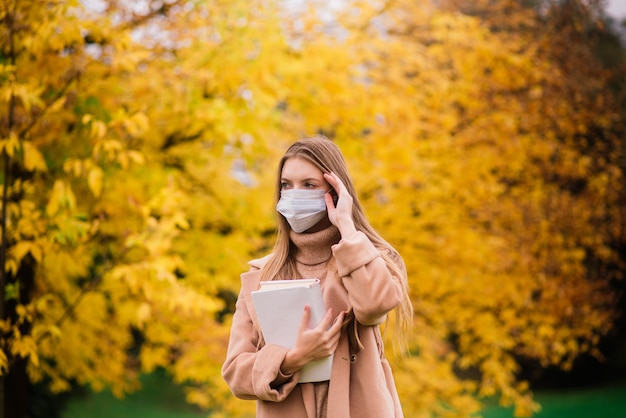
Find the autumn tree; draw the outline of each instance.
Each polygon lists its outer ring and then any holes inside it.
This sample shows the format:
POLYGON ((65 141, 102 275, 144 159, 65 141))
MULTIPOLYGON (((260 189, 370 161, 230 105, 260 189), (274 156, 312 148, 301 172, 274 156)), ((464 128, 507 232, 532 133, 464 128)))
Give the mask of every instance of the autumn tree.
POLYGON ((99 390, 109 387, 118 397, 138 388, 138 375, 164 366, 175 381, 186 385, 188 401, 228 416, 241 416, 253 410, 253 404, 234 402, 220 375, 229 328, 228 305, 238 290, 237 278, 251 256, 267 251, 274 226, 268 190, 275 173, 267 168, 296 130, 305 130, 301 111, 306 110, 308 127, 334 124, 331 108, 314 108, 313 95, 322 103, 327 90, 348 92, 347 60, 329 42, 310 43, 300 49, 297 38, 285 39, 278 8, 266 2, 232 1, 194 2, 178 1, 81 3, 76 1, 38 3, 5 0, 1 3, 2 41, 2 105, 8 110, 2 120, 3 192, 3 274, 2 363, 5 416, 25 416, 25 381, 43 382, 54 392, 68 391, 73 382, 99 390), (306 63, 307 54, 316 54, 315 66, 306 63), (345 75, 331 78, 329 68, 345 75), (309 80, 308 90, 302 89, 302 79, 309 80))
POLYGON ((376 221, 407 256, 416 312, 414 355, 403 364, 400 385, 407 399, 415 400, 406 406, 411 416, 465 415, 479 408, 471 395, 498 396, 503 405, 514 405, 518 415, 529 415, 536 409, 528 383, 519 379, 520 358, 532 359, 543 366, 555 365, 568 369, 583 352, 601 357, 596 345, 609 332, 616 315, 617 298, 610 285, 620 261, 615 244, 624 240, 621 212, 623 172, 619 166, 619 150, 614 122, 621 119, 606 88, 607 79, 591 55, 592 44, 576 43, 566 50, 562 38, 574 28, 554 26, 550 8, 526 9, 516 2, 460 2, 439 10, 425 3, 396 1, 369 10, 370 24, 365 26, 349 13, 347 26, 357 28, 369 57, 367 74, 378 119, 367 140, 369 169, 364 171, 370 205, 376 206, 376 221), (566 63, 553 54, 577 51, 566 63))
MULTIPOLYGON (((3 180, 2 281, 4 401, 5 417, 25 416, 25 380, 46 381, 53 392, 68 390, 72 381, 99 390, 109 386, 117 396, 138 388, 137 374, 162 366, 184 370, 184 379, 192 380, 206 369, 185 367, 193 356, 201 355, 209 360, 210 377, 203 381, 218 380, 220 360, 225 338, 217 323, 217 314, 224 306, 212 290, 220 285, 205 276, 226 275, 229 256, 207 245, 194 247, 193 258, 210 264, 191 284, 184 280, 191 274, 185 267, 186 249, 172 250, 173 240, 190 226, 189 209, 212 208, 196 230, 207 230, 206 242, 216 244, 209 235, 229 236, 223 229, 232 227, 222 220, 237 216, 226 209, 227 198, 216 204, 208 193, 190 205, 188 191, 198 185, 177 177, 180 145, 193 139, 207 151, 200 161, 185 161, 189 166, 210 164, 204 175, 213 180, 210 185, 233 189, 226 141, 234 140, 228 115, 236 115, 247 103, 242 99, 239 106, 225 107, 223 97, 193 106, 198 97, 214 93, 212 75, 199 70, 190 87, 176 54, 194 26, 185 26, 195 17, 197 31, 201 10, 184 9, 185 2, 151 3, 135 10, 110 1, 103 10, 89 9, 77 2, 35 2, 3 1, 2 6, 2 102, 7 111, 2 121, 3 180), (185 346, 191 342, 203 348, 200 354, 185 346), (151 36, 162 30, 172 35, 161 38, 151 36), (131 356, 131 348, 139 348, 139 356, 131 356)), ((245 18, 244 7, 220 10, 215 22, 248 30, 236 20, 245 18)), ((226 247, 239 248, 245 253, 249 242, 241 231, 226 247)), ((240 89, 223 84, 230 100, 242 97, 240 89)), ((220 28, 214 27, 213 40, 217 42, 220 28)), ((196 263, 192 269, 202 270, 207 264, 196 263)), ((237 143, 229 152, 236 153, 237 143)))

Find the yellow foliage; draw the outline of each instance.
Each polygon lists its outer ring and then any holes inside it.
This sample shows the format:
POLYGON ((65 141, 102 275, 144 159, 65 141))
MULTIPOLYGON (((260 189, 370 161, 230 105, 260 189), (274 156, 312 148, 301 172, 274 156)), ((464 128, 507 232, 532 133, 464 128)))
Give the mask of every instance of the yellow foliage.
POLYGON ((297 10, 283 10, 279 2, 233 1, 166 3, 161 11, 138 17, 122 2, 110 2, 106 11, 91 10, 88 2, 55 2, 44 8, 19 1, 19 33, 3 30, 16 45, 15 65, 0 65, 0 105, 11 112, 12 126, 0 125, 0 151, 30 174, 10 180, 6 222, 10 246, 5 270, 15 279, 8 288, 15 290, 23 262, 35 265, 34 285, 16 317, 32 326, 29 335, 20 335, 16 323, 1 324, 13 336, 6 352, 0 352, 0 372, 6 373, 11 355, 29 358, 28 375, 34 382, 49 378, 52 391, 70 390, 70 380, 100 390, 110 387, 118 397, 138 388, 137 374, 165 367, 175 381, 186 386, 187 401, 211 410, 212 416, 254 416, 254 403, 235 400, 219 375, 228 339, 230 313, 248 260, 271 252, 276 220, 272 197, 278 159, 288 143, 303 133, 323 132, 335 139, 345 153, 363 204, 373 223, 406 260, 416 316, 409 338, 410 354, 390 358, 407 417, 466 416, 479 413, 481 396, 497 396, 523 417, 537 411, 529 384, 517 381, 519 355, 566 368, 583 352, 593 353, 614 319, 615 298, 606 291, 609 276, 590 280, 587 257, 606 263, 617 261, 610 240, 623 239, 616 211, 623 173, 597 137, 585 148, 580 142, 594 127, 610 137, 610 100, 600 104, 591 86, 578 86, 550 59, 545 39, 532 36, 533 17, 521 9, 506 18, 507 30, 491 31, 488 19, 456 9, 436 9, 432 2, 396 1, 382 7, 358 0, 331 13, 315 2, 297 10))

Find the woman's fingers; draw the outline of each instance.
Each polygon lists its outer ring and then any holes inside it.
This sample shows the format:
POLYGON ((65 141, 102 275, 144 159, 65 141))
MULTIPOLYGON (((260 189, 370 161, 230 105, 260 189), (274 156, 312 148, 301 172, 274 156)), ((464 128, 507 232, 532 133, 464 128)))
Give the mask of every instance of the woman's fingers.
POLYGON ((333 188, 339 196, 345 191, 346 192, 347 192, 347 188, 346 190, 345 186, 341 180, 334 172, 329 172, 331 173, 324 173, 324 177, 327 181, 333 188))
MULTIPOLYGON (((318 325, 313 328, 319 331, 323 332, 327 330, 331 327, 331 324, 335 325, 336 324, 332 321, 336 321, 339 316, 333 320, 333 309, 329 308, 326 312, 324 316, 318 325)), ((312 329, 309 325, 311 316, 310 307, 305 305, 305 309, 302 318, 300 326, 302 330, 312 329)))
POLYGON ((345 314, 343 311, 338 315, 334 317, 332 308, 328 309, 320 323, 312 329, 309 325, 311 315, 310 308, 306 306, 301 320, 299 336, 294 352, 297 352, 306 362, 326 357, 333 353, 336 349, 340 338, 342 325, 345 314))
POLYGON ((300 332, 309 329, 309 324, 311 315, 310 311, 310 307, 308 305, 304 307, 304 312, 301 319, 300 328, 300 332))
POLYGON ((332 322, 333 318, 333 309, 329 308, 326 312, 322 320, 318 325, 317 328, 323 331, 323 330, 327 330, 330 326, 332 322))
POLYGON ((334 352, 336 349, 340 339, 342 326, 345 315, 345 311, 343 311, 335 318, 331 327, 328 331, 330 337, 329 341, 330 347, 329 347, 331 352, 334 352))
POLYGON ((341 311, 335 318, 332 325, 331 329, 341 329, 345 315, 346 314, 345 311, 341 311))

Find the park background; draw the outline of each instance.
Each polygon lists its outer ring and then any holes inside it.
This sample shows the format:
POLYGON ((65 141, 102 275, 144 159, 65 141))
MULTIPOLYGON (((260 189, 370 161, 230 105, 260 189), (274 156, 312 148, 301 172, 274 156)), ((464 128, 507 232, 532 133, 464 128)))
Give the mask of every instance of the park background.
POLYGON ((284 1, 260 0, 52 0, 38 1, 0 0, 0 140, 2 192, 2 225, 0 301, 0 417, 253 417, 254 403, 234 399, 220 376, 240 274, 249 260, 269 253, 275 235, 274 186, 276 164, 288 144, 303 134, 323 133, 336 142, 345 154, 362 203, 373 225, 402 253, 407 266, 415 315, 405 356, 394 346, 393 322, 385 328, 388 350, 406 417, 547 416, 556 389, 573 409, 551 416, 617 416, 625 410, 626 333, 624 283, 626 253, 625 118, 626 66, 623 28, 599 0, 284 1))

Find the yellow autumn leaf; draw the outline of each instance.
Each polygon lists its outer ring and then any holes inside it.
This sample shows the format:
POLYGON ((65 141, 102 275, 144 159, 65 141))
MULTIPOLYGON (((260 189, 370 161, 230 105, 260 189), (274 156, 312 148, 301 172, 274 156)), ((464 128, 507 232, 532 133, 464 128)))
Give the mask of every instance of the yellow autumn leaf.
POLYGON ((12 341, 11 348, 11 354, 16 355, 22 357, 27 357, 31 356, 31 361, 35 357, 37 357, 36 345, 34 340, 30 335, 26 335, 17 338, 12 341))
POLYGON ((8 359, 4 350, 5 349, 0 349, 0 376, 4 375, 8 370, 8 359))
POLYGON ((73 210, 76 206, 76 198, 69 183, 62 180, 56 180, 53 186, 51 194, 46 205, 46 214, 51 217, 56 215, 60 210, 73 210))
POLYGON ((32 241, 19 241, 10 249, 10 253, 17 263, 20 263, 24 256, 30 253, 33 258, 38 262, 41 262, 42 258, 42 252, 41 247, 32 241))
POLYGON ((19 268, 19 265, 17 261, 11 258, 9 258, 6 262, 6 271, 12 273, 10 274, 16 275, 19 268))
POLYGON ((51 338, 55 340, 62 337, 62 333, 59 327, 54 325, 44 324, 39 324, 33 327, 32 335, 35 340, 40 340, 44 338, 51 338))
POLYGON ((107 127, 105 123, 105 122, 98 120, 97 121, 93 121, 91 125, 91 134, 92 138, 97 139, 103 139, 106 135, 107 131, 107 127))
POLYGON ((29 141, 25 141, 22 143, 24 155, 24 166, 27 170, 32 171, 47 171, 47 165, 43 156, 37 147, 29 141))
POLYGON ((68 391, 71 387, 70 383, 66 380, 61 378, 56 378, 58 379, 53 379, 49 386, 52 393, 60 393, 68 391))
POLYGON ((40 96, 43 89, 44 88, 35 84, 25 84, 15 83, 12 87, 12 97, 19 98, 23 106, 29 111, 34 106, 43 106, 43 101, 40 96))
POLYGON ((4 138, 0 139, 0 152, 5 152, 10 157, 15 157, 15 152, 19 149, 20 143, 19 139, 17 135, 14 131, 10 131, 8 138, 4 138))
POLYGON ((65 96, 61 96, 56 100, 49 105, 47 111, 50 113, 54 113, 59 111, 66 105, 67 101, 67 97, 65 96))
POLYGON ((151 308, 149 304, 145 302, 141 304, 137 310, 137 323, 138 327, 142 328, 145 324, 147 322, 151 319, 152 314, 151 313, 151 308))
POLYGON ((88 184, 89 188, 93 195, 97 198, 101 196, 103 185, 103 176, 104 176, 102 168, 96 166, 90 170, 87 179, 88 184))
POLYGON ((64 171, 73 175, 73 176, 78 177, 82 175, 85 169, 85 161, 75 158, 69 158, 64 162, 63 167, 64 171))
POLYGON ((141 165, 145 164, 145 159, 144 155, 140 152, 135 150, 127 150, 125 154, 127 155, 129 160, 136 164, 141 165))

